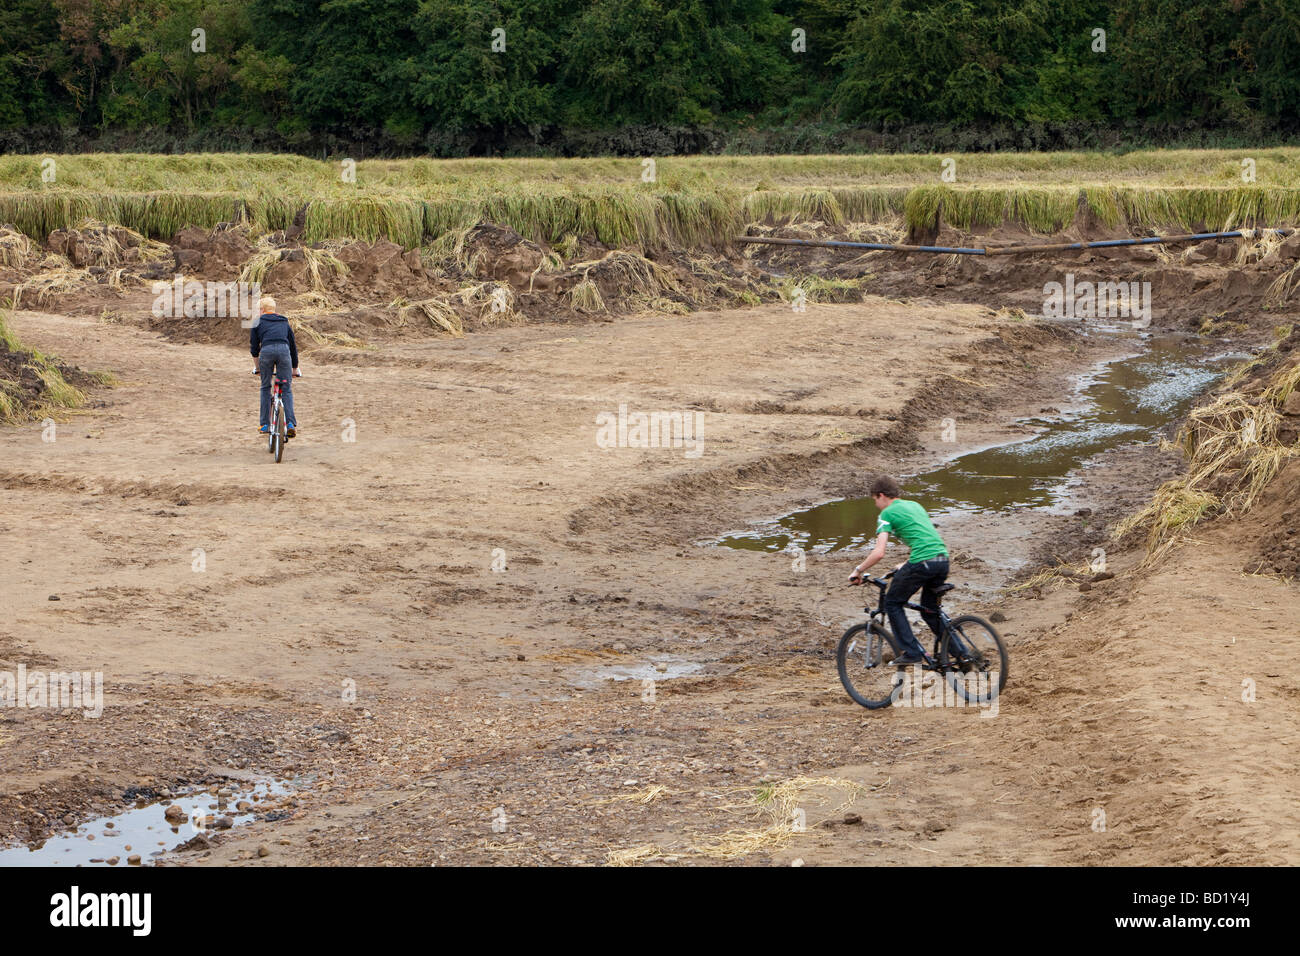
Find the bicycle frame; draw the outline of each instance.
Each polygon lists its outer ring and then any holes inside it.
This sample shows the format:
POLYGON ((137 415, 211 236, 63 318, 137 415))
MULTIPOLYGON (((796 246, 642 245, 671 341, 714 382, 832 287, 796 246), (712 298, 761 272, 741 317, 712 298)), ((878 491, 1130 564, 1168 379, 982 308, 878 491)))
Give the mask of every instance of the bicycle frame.
MULTIPOLYGON (((888 585, 883 579, 865 577, 863 582, 875 585, 879 591, 878 603, 874 609, 867 605, 863 610, 868 613, 870 622, 881 624, 887 623, 887 616, 885 608, 885 601, 888 585)), ((923 644, 921 649, 929 664, 937 666, 941 637, 935 634, 932 652, 926 653, 923 644)), ((945 634, 950 630, 951 619, 940 603, 937 612, 941 622, 941 633, 945 634)), ((902 653, 891 630, 884 628, 884 632, 896 656, 902 653)), ((914 602, 907 602, 902 607, 923 613, 927 610, 914 602)))

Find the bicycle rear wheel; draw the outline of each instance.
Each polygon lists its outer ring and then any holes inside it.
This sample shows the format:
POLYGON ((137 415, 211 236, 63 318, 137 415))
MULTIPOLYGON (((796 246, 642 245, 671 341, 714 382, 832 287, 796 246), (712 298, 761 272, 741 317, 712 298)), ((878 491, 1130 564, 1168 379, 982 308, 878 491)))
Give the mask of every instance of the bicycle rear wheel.
POLYGON ((841 681, 849 695, 856 703, 869 709, 879 709, 893 704, 897 688, 901 685, 902 676, 892 664, 894 653, 890 636, 881 625, 863 623, 856 625, 845 632, 837 648, 837 667, 841 681))
POLYGON ((282 459, 283 452, 286 439, 286 422, 283 407, 277 407, 276 420, 274 425, 275 443, 275 460, 278 464, 282 459))
POLYGON ((939 662, 946 679, 962 699, 974 703, 988 703, 995 699, 1005 686, 1008 672, 1008 655, 1002 638, 989 622, 975 615, 964 615, 952 620, 939 651, 939 662), (959 642, 959 646, 953 644, 954 638, 959 642))

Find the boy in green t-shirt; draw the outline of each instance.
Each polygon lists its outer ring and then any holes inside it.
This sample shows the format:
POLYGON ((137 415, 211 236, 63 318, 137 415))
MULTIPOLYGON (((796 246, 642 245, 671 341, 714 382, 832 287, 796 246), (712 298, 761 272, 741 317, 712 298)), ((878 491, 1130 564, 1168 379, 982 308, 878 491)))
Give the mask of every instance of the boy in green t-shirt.
POLYGON ((900 565, 885 596, 885 610, 902 655, 892 662, 899 667, 923 662, 925 652, 915 638, 903 607, 920 588, 923 619, 936 635, 940 635, 941 623, 938 614, 938 597, 933 590, 945 581, 949 572, 948 552, 924 508, 914 501, 900 499, 901 489, 893 477, 877 476, 869 490, 880 512, 875 544, 867 558, 855 568, 849 579, 851 585, 861 584, 862 574, 883 559, 891 533, 911 549, 908 561, 900 565))

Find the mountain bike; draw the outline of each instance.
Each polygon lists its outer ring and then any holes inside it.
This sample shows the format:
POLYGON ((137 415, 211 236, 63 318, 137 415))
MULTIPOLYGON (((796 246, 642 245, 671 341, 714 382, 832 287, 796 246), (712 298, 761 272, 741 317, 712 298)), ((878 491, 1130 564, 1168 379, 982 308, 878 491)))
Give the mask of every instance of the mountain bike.
MULTIPOLYGON (((917 667, 939 674, 965 702, 988 703, 998 696, 1005 685, 1008 671, 1008 657, 1003 640, 990 623, 974 614, 952 618, 940 607, 941 635, 935 638, 932 652, 923 652, 924 659, 917 667)), ((869 709, 879 709, 895 703, 903 691, 904 681, 903 668, 893 666, 892 661, 902 656, 902 651, 886 624, 885 597, 892 571, 885 579, 867 576, 862 579, 880 589, 877 607, 865 607, 869 620, 849 628, 840 640, 836 655, 839 676, 850 697, 857 703, 869 709)), ((957 585, 946 583, 934 589, 939 601, 957 585)), ((921 611, 920 604, 908 603, 906 609, 921 611)))
MULTIPOLYGON (((274 455, 275 463, 281 463, 285 444, 289 438, 286 418, 282 394, 283 387, 287 384, 287 380, 277 377, 273 379, 271 396, 272 402, 270 411, 271 425, 270 430, 267 435, 268 445, 268 452, 274 455)), ((260 375, 256 369, 253 374, 260 375)))

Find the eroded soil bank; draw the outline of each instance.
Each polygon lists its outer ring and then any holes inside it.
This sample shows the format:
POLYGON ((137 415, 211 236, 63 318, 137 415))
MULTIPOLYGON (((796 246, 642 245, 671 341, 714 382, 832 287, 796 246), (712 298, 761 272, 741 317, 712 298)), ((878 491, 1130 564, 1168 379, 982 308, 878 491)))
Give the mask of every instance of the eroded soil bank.
MULTIPOLYGON (((104 714, 0 708, 4 767, 0 837, 29 843, 148 795, 241 773, 309 779, 275 815, 231 830, 166 861, 369 864, 642 862, 699 863, 1296 862, 1294 770, 1285 759, 1297 728, 1286 663, 1294 657, 1300 596, 1285 579, 1241 574, 1263 534, 1284 534, 1299 478, 1289 463, 1260 507, 1241 520, 1208 522, 1156 567, 1137 569, 1142 549, 1111 548, 1112 579, 1086 589, 1050 585, 965 605, 1004 616, 1013 677, 995 718, 946 707, 863 712, 839 688, 831 654, 859 599, 844 586, 848 556, 759 554, 698 545, 724 530, 834 498, 861 495, 875 472, 919 473, 956 451, 1024 435, 1018 420, 1059 405, 1078 374, 1123 351, 1112 341, 973 304, 869 298, 860 303, 789 305, 488 328, 460 339, 377 335, 366 349, 314 344, 298 387, 303 432, 276 467, 252 434, 255 394, 242 356, 219 335, 175 337, 135 322, 97 322, 90 313, 16 312, 11 323, 26 341, 82 367, 113 370, 122 382, 44 443, 36 427, 1 431, 0 669, 103 671, 104 714), (597 415, 630 411, 702 413, 701 450, 599 446, 597 415), (942 441, 945 418, 960 421, 961 446, 942 441)), ((1044 563, 1081 560, 1180 466, 1177 455, 1148 444, 1111 451, 1088 470, 1074 509, 1045 524, 1032 543, 1044 563)), ((1277 317, 1252 314, 1240 329, 1209 336, 1262 348, 1277 317)))

